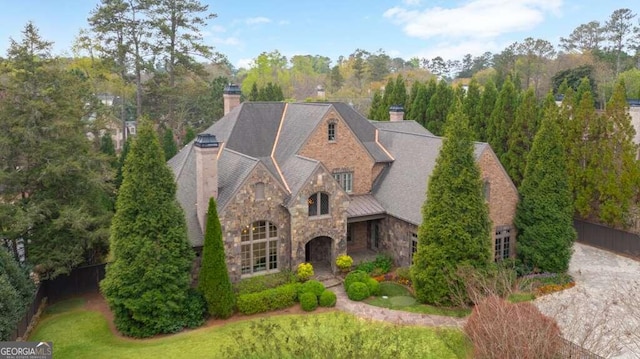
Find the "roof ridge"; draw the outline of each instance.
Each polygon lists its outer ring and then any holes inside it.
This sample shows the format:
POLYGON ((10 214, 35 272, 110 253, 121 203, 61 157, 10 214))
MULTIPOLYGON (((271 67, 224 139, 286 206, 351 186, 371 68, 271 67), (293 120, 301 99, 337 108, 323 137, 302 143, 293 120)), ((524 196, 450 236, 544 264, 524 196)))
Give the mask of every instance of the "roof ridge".
POLYGON ((296 154, 292 157, 296 157, 300 159, 308 161, 314 163, 318 163, 321 162, 315 159, 304 156, 297 154, 296 154))
POLYGON ((255 162, 259 162, 261 160, 258 158, 256 158, 245 154, 226 147, 225 149, 224 147, 224 151, 228 151, 232 153, 240 156, 246 158, 255 162))
MULTIPOLYGON (((176 171, 175 177, 176 179, 180 177, 189 157, 191 151, 193 147, 190 142, 189 144, 183 147, 178 153, 179 153, 184 150, 187 150, 187 153, 185 154, 183 159, 178 164, 178 171, 176 171)), ((170 159, 168 162, 172 161, 170 159)))
MULTIPOLYGON (((381 131, 391 132, 417 136, 422 137, 437 139, 444 139, 447 137, 443 136, 438 136, 431 134, 421 134, 413 132, 409 132, 393 129, 381 128, 377 128, 381 131)), ((488 145, 488 142, 476 141, 474 139, 473 143, 475 144, 488 145)))

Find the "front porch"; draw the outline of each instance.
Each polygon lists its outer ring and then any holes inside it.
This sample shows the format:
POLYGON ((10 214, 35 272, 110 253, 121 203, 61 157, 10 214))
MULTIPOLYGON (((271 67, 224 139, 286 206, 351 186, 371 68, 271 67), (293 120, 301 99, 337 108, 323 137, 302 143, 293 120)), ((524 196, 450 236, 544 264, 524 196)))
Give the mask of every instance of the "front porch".
POLYGON ((381 249, 382 245, 382 222, 386 216, 384 208, 379 203, 371 194, 366 195, 361 195, 351 196, 351 201, 347 213, 347 254, 353 258, 354 266, 365 261, 373 261, 381 249))

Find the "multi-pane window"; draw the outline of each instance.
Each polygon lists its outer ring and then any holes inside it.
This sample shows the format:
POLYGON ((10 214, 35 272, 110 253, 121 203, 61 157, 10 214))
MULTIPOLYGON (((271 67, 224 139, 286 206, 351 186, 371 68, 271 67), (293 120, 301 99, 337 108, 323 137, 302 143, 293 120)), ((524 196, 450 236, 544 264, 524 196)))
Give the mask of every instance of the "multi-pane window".
POLYGON ((263 182, 259 182, 255 184, 255 200, 257 201, 264 200, 265 198, 265 185, 263 182))
POLYGON ((494 253, 495 257, 495 261, 499 261, 510 257, 510 248, 511 226, 502 226, 496 228, 495 237, 495 251, 494 253))
POLYGON ((335 141, 336 135, 336 124, 335 122, 332 122, 328 123, 327 131, 328 141, 335 141))
POLYGON ((308 204, 309 216, 325 215, 329 214, 329 194, 318 192, 320 193, 315 193, 308 198, 308 204))
POLYGON ((418 237, 416 233, 411 233, 411 263, 413 263, 413 259, 418 247, 418 237))
POLYGON ((338 173, 333 173, 334 178, 341 186, 346 192, 350 193, 352 192, 353 182, 353 172, 340 172, 338 173))
POLYGON ((251 226, 243 229, 241 235, 241 274, 247 274, 272 271, 278 269, 278 246, 277 227, 269 221, 256 221, 251 226))
POLYGON ((483 182, 483 193, 486 201, 489 201, 490 199, 490 181, 485 179, 483 182))

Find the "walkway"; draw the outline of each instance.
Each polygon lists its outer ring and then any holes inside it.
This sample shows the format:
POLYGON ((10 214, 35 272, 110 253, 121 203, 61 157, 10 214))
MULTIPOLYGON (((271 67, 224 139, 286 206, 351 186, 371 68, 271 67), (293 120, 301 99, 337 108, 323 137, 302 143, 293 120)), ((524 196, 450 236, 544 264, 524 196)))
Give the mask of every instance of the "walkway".
POLYGON ((388 322, 403 325, 414 325, 434 327, 455 327, 462 328, 466 320, 462 318, 457 318, 408 312, 372 306, 362 302, 352 301, 348 298, 342 284, 337 285, 330 288, 336 294, 337 298, 336 309, 349 313, 361 318, 388 322))

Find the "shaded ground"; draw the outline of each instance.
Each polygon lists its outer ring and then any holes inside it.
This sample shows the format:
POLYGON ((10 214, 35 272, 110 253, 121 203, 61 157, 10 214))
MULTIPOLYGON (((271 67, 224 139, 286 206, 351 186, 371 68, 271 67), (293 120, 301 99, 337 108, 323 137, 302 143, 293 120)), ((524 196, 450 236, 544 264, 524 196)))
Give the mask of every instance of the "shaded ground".
POLYGON ((576 281, 576 287, 538 298, 534 302, 544 313, 556 319, 562 330, 565 338, 595 353, 608 358, 640 358, 640 274, 640 262, 580 243, 575 243, 569 272, 576 281))

